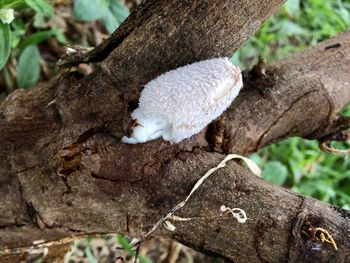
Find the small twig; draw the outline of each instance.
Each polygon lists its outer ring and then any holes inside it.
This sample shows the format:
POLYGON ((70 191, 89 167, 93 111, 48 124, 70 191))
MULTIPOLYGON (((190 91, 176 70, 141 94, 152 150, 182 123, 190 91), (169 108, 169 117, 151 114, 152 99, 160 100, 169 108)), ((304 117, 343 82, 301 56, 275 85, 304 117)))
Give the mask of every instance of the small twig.
POLYGON ((320 148, 322 151, 334 154, 343 155, 349 155, 350 153, 350 148, 348 149, 337 149, 331 146, 331 141, 325 141, 320 144, 320 148))
POLYGON ((138 244, 135 251, 135 256, 134 263, 137 263, 140 251, 141 242, 138 242, 138 244))
POLYGON ((323 136, 320 140, 320 149, 325 152, 328 152, 334 154, 346 155, 350 154, 350 149, 337 149, 331 146, 331 142, 334 141, 344 142, 350 140, 350 117, 347 116, 337 115, 331 126, 326 129, 327 131, 327 135, 323 136))

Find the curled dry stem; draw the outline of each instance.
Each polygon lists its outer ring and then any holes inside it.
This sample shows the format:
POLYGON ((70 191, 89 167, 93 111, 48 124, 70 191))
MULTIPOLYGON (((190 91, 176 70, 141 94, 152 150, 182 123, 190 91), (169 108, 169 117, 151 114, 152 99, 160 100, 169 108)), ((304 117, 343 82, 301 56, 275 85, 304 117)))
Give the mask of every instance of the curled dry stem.
POLYGON ((315 238, 318 232, 319 234, 319 238, 322 242, 326 242, 332 244, 335 250, 338 250, 337 244, 336 243, 329 232, 327 230, 320 227, 318 227, 314 229, 314 234, 315 238))

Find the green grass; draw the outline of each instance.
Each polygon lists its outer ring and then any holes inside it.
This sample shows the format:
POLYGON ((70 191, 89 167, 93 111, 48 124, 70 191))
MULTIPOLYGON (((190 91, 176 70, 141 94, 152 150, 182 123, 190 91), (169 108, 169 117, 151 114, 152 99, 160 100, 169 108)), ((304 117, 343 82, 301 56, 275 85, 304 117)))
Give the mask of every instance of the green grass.
POLYGON ((242 68, 249 68, 258 62, 259 58, 264 58, 269 62, 285 56, 291 52, 300 51, 309 46, 336 35, 350 27, 350 1, 346 0, 289 0, 283 6, 278 13, 266 21, 262 28, 237 52, 236 52, 231 60, 242 68))
MULTIPOLYGON (((303 50, 307 47, 334 36, 350 27, 350 1, 332 0, 325 1, 321 0, 311 0, 305 1, 289 0, 276 15, 269 19, 256 35, 251 38, 232 58, 233 63, 243 68, 251 68, 261 57, 270 62, 283 57, 289 53, 303 50)), ((263 168, 263 177, 275 184, 285 186, 295 191, 350 210, 350 156, 335 155, 321 152, 317 142, 295 137, 282 142, 271 145, 250 156, 263 168)), ((346 143, 337 143, 336 146, 345 148, 350 147, 350 142, 346 143)), ((350 106, 343 110, 344 115, 350 116, 350 106)))

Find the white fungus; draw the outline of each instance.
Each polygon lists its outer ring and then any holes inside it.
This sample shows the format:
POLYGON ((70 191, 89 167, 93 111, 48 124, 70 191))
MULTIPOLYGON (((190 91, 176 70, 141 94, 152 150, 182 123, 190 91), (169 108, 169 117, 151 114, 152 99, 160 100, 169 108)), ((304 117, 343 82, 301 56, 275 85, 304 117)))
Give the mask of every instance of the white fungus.
POLYGON ((130 137, 123 136, 122 142, 132 144, 141 143, 161 137, 165 140, 176 143, 188 138, 198 133, 204 128, 213 120, 220 116, 230 105, 237 96, 242 86, 242 78, 240 69, 231 64, 228 58, 216 58, 197 62, 169 71, 163 74, 146 84, 141 94, 139 101, 139 107, 132 112, 131 116, 137 122, 130 137))

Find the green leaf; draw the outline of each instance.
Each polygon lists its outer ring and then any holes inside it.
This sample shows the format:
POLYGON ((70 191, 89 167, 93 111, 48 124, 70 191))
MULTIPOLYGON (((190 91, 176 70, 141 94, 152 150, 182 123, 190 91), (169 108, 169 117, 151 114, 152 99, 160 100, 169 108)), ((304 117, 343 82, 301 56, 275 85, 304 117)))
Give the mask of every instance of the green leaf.
POLYGON ((300 13, 300 0, 288 0, 284 5, 284 7, 288 15, 288 16, 293 17, 298 17, 300 13))
POLYGON ((123 236, 121 235, 117 235, 117 239, 119 243, 122 247, 123 249, 127 251, 130 255, 135 256, 135 252, 134 250, 127 239, 123 236))
POLYGON ((281 185, 286 181, 288 173, 287 169, 284 165, 277 161, 270 161, 272 162, 268 162, 265 168, 262 173, 262 177, 266 180, 267 180, 276 185, 281 185))
POLYGON ((85 249, 85 253, 87 257, 89 263, 98 263, 92 252, 90 247, 88 246, 86 246, 85 249))
POLYGON ((345 106, 341 112, 342 115, 346 116, 350 116, 350 103, 346 106, 345 106))
POLYGON ((111 0, 110 1, 110 8, 112 12, 116 18, 119 22, 121 24, 129 15, 130 14, 128 9, 118 0, 119 1, 111 0))
POLYGON ((57 28, 53 28, 54 33, 57 40, 60 44, 67 44, 68 42, 68 41, 63 33, 61 29, 57 28))
POLYGON ((347 9, 344 5, 340 3, 340 1, 338 1, 339 3, 339 9, 338 11, 339 15, 344 21, 349 27, 350 25, 350 9, 347 9))
POLYGON ((106 29, 109 34, 113 33, 119 26, 120 24, 118 20, 111 11, 112 10, 107 9, 105 14, 102 19, 104 25, 106 29))
POLYGON ((11 33, 10 28, 8 24, 4 24, 0 23, 0 69, 2 69, 6 63, 10 54, 11 42, 11 33))
POLYGON ((118 1, 113 0, 109 0, 109 7, 105 12, 105 13, 102 18, 103 23, 108 33, 113 33, 128 16, 129 12, 124 5, 123 5, 118 1))
POLYGON ((31 45, 24 49, 22 53, 20 54, 19 61, 17 69, 17 75, 16 77, 18 86, 22 88, 30 88, 34 86, 37 82, 39 80, 40 74, 40 55, 38 47, 34 45, 31 45))
POLYGON ((30 45, 36 45, 44 41, 52 36, 56 35, 56 31, 52 29, 52 30, 43 31, 35 33, 30 35, 26 38, 23 41, 18 47, 18 48, 23 49, 30 45))
POLYGON ((95 20, 101 18, 105 15, 108 10, 108 6, 109 6, 108 0, 75 0, 74 3, 74 15, 77 20, 84 21, 88 21, 95 20))
POLYGON ((12 76, 8 68, 8 67, 5 66, 2 71, 3 80, 4 80, 6 87, 7 90, 11 90, 11 89, 13 86, 13 81, 12 76))
POLYGON ((142 255, 139 257, 140 262, 143 263, 151 263, 151 261, 147 259, 148 258, 142 255))
POLYGON ((72 262, 73 260, 72 261, 72 256, 75 254, 78 249, 78 245, 79 246, 81 242, 80 240, 76 240, 71 248, 71 250, 67 253, 65 257, 67 262, 72 262))
POLYGON ((114 32, 120 25, 128 16, 129 15, 129 11, 118 1, 116 1, 110 0, 110 5, 108 11, 107 9, 102 19, 103 23, 107 30, 110 34, 114 32))
MULTIPOLYGON (((131 256, 135 256, 136 254, 134 250, 129 242, 125 237, 121 235, 117 235, 117 239, 119 243, 125 251, 126 250, 131 256)), ((139 258, 140 262, 143 263, 150 263, 152 262, 148 260, 146 256, 140 255, 139 258)))
POLYGON ((281 36, 287 35, 288 36, 304 35, 306 31, 301 27, 297 24, 289 20, 285 20, 280 23, 280 28, 281 36))
POLYGON ((42 14, 49 18, 53 16, 54 12, 54 10, 53 8, 47 1, 43 0, 25 0, 26 4, 37 12, 42 14))
POLYGON ((11 45, 12 49, 17 47, 17 46, 22 38, 23 34, 24 36, 26 32, 26 27, 24 23, 20 20, 19 19, 15 19, 11 24, 12 31, 11 32, 12 39, 11 41, 11 45))
POLYGON ((0 0, 0 8, 16 8, 23 7, 25 4, 25 0, 0 0))
POLYGON ((34 21, 33 23, 34 27, 40 29, 47 28, 48 26, 45 15, 41 13, 36 13, 34 17, 34 21))
POLYGON ((342 208, 350 211, 350 204, 346 204, 342 206, 342 208))

